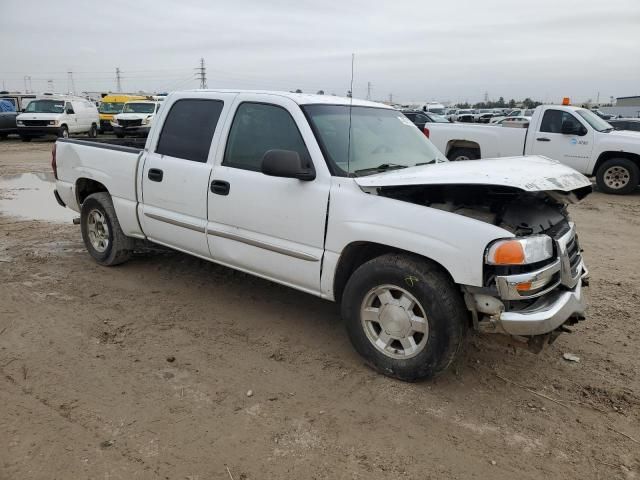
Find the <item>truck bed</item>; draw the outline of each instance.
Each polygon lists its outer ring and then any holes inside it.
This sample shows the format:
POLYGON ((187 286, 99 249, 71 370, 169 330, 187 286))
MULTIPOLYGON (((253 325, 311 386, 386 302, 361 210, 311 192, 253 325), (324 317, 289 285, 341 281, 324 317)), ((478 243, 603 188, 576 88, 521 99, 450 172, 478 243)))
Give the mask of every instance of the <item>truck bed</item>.
POLYGON ((60 139, 56 142, 57 174, 57 191, 63 202, 70 208, 78 212, 81 210, 78 199, 82 199, 83 191, 93 190, 110 192, 120 225, 125 234, 133 236, 142 235, 137 216, 137 203, 138 197, 137 172, 140 155, 144 146, 138 139, 90 139, 92 140, 60 139))

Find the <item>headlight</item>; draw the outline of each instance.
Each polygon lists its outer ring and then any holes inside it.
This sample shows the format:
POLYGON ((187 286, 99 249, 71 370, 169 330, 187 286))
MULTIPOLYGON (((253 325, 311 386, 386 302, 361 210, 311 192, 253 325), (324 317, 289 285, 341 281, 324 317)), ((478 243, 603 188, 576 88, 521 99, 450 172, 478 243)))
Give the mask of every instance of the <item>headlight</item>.
POLYGON ((152 117, 148 117, 144 119, 143 124, 147 124, 151 123, 152 117))
POLYGON ((54 120, 52 120, 48 122, 48 124, 54 126, 58 124, 58 121, 54 120))
POLYGON ((114 116, 111 121, 111 123, 117 125, 118 123, 118 121, 114 116))
POLYGON ((20 120, 17 120, 17 125, 20 126, 24 126, 24 122, 20 120))
POLYGON ((523 238, 499 240, 491 244, 488 249, 486 256, 486 263, 492 265, 522 265, 536 263, 551 258, 553 254, 553 243, 551 238, 546 235, 538 235, 523 238))

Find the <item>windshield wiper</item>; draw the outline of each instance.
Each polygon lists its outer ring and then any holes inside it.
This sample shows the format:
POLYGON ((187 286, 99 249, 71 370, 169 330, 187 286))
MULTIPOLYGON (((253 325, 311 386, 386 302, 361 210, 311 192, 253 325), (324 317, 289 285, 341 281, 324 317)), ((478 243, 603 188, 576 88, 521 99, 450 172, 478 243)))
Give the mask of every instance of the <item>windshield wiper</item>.
POLYGON ((392 170, 398 169, 407 168, 407 165, 396 164, 390 163, 385 163, 378 166, 364 169, 356 170, 353 175, 357 176, 366 175, 370 173, 377 173, 392 170))

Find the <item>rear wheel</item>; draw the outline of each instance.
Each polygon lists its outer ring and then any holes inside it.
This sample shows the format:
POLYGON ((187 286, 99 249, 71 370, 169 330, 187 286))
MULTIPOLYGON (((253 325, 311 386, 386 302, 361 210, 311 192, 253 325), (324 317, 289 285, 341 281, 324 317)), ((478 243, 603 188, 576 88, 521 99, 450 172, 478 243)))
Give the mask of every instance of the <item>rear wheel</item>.
POLYGON ((613 158, 604 162, 598 169, 596 176, 596 182, 600 191, 611 194, 628 194, 634 191, 640 182, 640 169, 637 164, 627 158, 613 158))
POLYGON ((451 161, 457 161, 474 160, 479 158, 479 155, 477 149, 467 148, 453 148, 449 153, 447 158, 451 161))
POLYGON ((83 240, 88 251, 97 263, 107 266, 117 265, 126 261, 130 258, 134 247, 134 240, 124 235, 119 224, 110 195, 105 192, 99 192, 88 196, 82 204, 81 213, 81 228, 83 240))
POLYGON ((346 285, 342 302, 342 315, 346 323, 348 333, 355 348, 375 369, 386 375, 407 381, 431 377, 445 370, 454 359, 462 343, 468 316, 460 293, 446 273, 438 266, 419 257, 400 254, 388 254, 369 261, 358 268, 353 274, 346 285))

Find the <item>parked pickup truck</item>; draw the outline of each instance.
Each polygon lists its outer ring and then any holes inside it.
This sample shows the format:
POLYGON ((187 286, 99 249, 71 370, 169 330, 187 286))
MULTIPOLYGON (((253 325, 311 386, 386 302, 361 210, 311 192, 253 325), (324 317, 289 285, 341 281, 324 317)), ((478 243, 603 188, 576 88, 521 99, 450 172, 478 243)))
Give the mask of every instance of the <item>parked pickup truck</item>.
POLYGON ((448 124, 429 124, 427 134, 438 149, 451 160, 458 160, 529 155, 541 155, 561 162, 588 176, 595 176, 598 187, 603 192, 615 194, 630 194, 640 183, 640 132, 615 131, 611 125, 587 109, 570 106, 546 105, 537 107, 533 113, 528 129, 516 129, 499 126, 483 126, 448 124))
POLYGON ((130 258, 138 239, 157 243, 339 303, 352 344, 379 372, 405 380, 429 377, 444 370, 457 355, 467 328, 515 336, 536 351, 552 341, 566 326, 584 318, 583 278, 587 275, 575 230, 565 207, 592 192, 589 180, 571 168, 541 157, 450 163, 401 112, 380 104, 331 96, 267 92, 198 90, 172 93, 158 114, 143 149, 79 140, 59 139, 51 156, 58 202, 80 213, 81 234, 88 252, 100 265, 117 265, 130 258))

